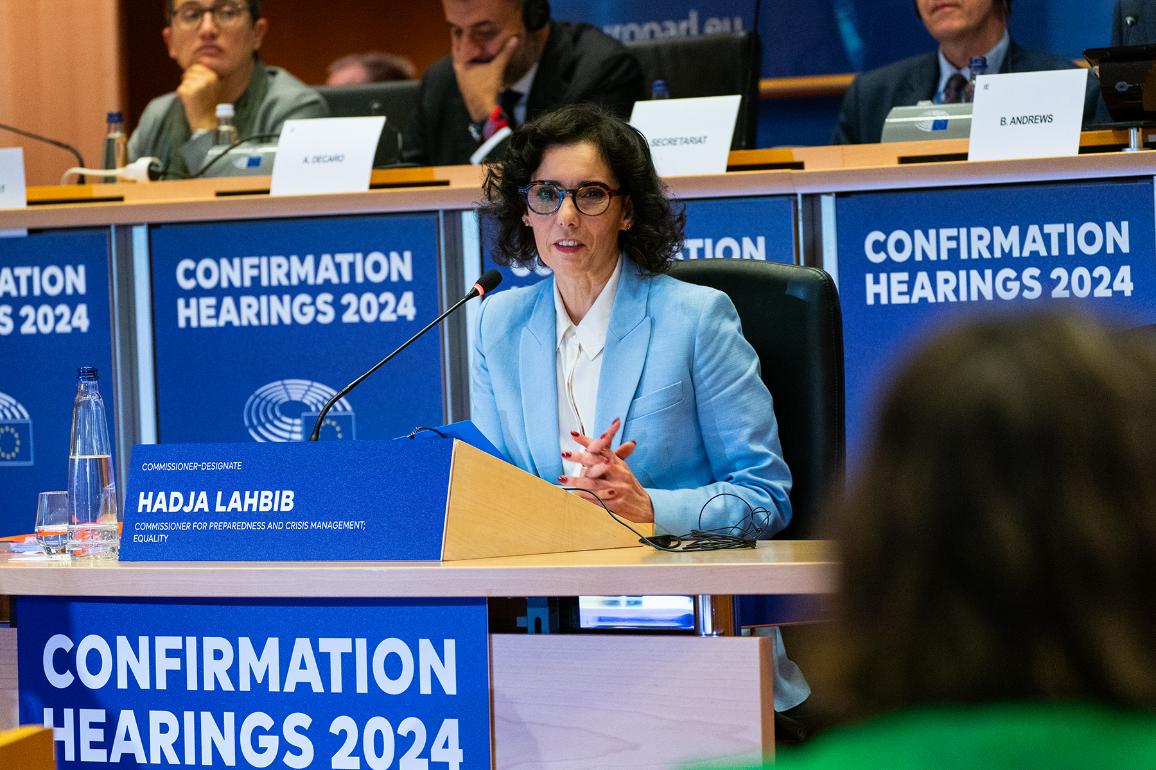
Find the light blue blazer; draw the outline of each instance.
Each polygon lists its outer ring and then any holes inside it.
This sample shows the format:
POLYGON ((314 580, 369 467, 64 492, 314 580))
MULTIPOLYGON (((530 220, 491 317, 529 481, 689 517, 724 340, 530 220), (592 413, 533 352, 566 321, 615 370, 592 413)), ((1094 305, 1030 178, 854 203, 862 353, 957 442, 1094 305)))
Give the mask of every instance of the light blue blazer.
MULTIPOLYGON (((752 509, 758 509, 759 537, 769 537, 789 523, 791 475, 783 459, 771 397, 760 378, 757 355, 742 335, 738 316, 728 296, 716 290, 686 283, 664 275, 647 277, 631 261, 624 261, 611 313, 597 397, 594 432, 604 431, 616 416, 624 420, 616 442, 638 441, 628 464, 653 501, 657 533, 676 534, 741 524, 752 509)), ((510 289, 484 299, 479 316, 471 365, 471 417, 481 430, 515 465, 552 482, 562 473, 557 408, 556 340, 552 277, 530 287, 510 289)))

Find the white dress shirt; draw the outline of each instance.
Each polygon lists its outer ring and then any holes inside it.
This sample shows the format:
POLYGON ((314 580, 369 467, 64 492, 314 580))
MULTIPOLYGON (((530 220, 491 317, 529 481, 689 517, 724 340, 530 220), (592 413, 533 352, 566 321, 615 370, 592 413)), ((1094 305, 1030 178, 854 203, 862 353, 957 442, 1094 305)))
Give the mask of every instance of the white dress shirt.
MULTIPOLYGON (((560 451, 578 451, 582 449, 569 434, 574 431, 593 437, 605 430, 614 416, 600 416, 595 413, 605 342, 622 263, 621 257, 609 279, 589 310, 578 325, 573 324, 564 305, 556 281, 554 287, 554 300, 556 315, 556 362, 560 451)), ((563 468, 566 475, 579 475, 581 468, 580 464, 563 459, 563 468)))

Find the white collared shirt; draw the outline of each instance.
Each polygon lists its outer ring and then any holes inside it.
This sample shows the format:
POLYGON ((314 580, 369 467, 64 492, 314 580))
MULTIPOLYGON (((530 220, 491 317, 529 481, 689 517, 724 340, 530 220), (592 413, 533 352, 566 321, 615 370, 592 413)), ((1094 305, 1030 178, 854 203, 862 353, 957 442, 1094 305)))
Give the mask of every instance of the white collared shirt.
MULTIPOLYGON (((592 437, 608 428, 609 420, 595 413, 605 342, 622 265, 622 256, 607 282, 589 310, 577 326, 571 320, 560 295, 556 281, 554 285, 554 300, 556 315, 556 362, 560 451, 577 451, 582 449, 573 439, 569 432, 576 431, 592 437), (607 421, 607 425, 596 424, 595 419, 607 421)), ((577 475, 581 467, 578 463, 562 460, 565 475, 577 475)))
MULTIPOLYGON (((940 76, 934 102, 938 104, 943 102, 948 79, 957 72, 963 76, 965 80, 970 81, 970 66, 958 70, 948 61, 940 48, 938 55, 940 76)), ((1010 45, 1010 39, 1006 28, 1002 37, 992 49, 985 54, 987 62, 987 70, 985 74, 996 74, 1000 73, 1010 45)))

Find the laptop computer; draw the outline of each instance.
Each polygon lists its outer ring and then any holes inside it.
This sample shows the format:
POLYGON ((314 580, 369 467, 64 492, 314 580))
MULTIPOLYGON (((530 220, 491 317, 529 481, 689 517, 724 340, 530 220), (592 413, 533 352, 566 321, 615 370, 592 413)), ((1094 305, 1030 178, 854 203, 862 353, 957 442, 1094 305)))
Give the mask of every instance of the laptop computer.
POLYGON ((1150 123, 1156 122, 1156 45, 1144 45, 1086 49, 1083 53, 1100 83, 1101 93, 1108 111, 1114 121, 1127 124, 1150 123))

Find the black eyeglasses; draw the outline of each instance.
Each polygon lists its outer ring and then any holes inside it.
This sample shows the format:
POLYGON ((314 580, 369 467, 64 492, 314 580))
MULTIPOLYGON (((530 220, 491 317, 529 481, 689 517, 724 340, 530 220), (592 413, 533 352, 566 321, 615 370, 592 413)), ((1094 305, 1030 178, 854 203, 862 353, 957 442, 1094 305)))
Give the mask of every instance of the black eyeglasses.
POLYGON ((171 18, 173 25, 184 30, 192 30, 200 26, 206 13, 211 13, 214 22, 218 27, 225 28, 234 27, 241 23, 248 10, 247 6, 233 2, 222 2, 216 3, 209 7, 204 7, 196 3, 189 2, 182 5, 173 10, 171 18))
POLYGON ((620 189, 611 189, 607 185, 596 182, 585 183, 575 188, 564 188, 552 182, 535 181, 517 191, 524 196, 528 207, 532 212, 545 215, 553 214, 559 210, 567 194, 571 195, 578 211, 583 214, 593 216, 600 215, 608 209, 612 198, 622 194, 620 189))

